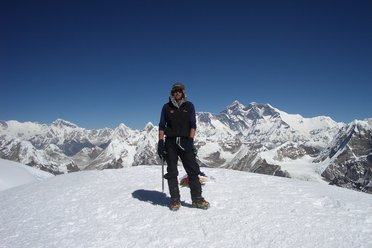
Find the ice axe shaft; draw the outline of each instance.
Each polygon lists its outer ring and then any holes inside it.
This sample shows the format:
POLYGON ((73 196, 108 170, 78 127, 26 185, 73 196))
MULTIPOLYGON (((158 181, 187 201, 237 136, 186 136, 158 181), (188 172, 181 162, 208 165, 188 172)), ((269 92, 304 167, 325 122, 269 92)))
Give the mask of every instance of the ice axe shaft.
POLYGON ((164 193, 164 161, 162 158, 162 193, 164 193))

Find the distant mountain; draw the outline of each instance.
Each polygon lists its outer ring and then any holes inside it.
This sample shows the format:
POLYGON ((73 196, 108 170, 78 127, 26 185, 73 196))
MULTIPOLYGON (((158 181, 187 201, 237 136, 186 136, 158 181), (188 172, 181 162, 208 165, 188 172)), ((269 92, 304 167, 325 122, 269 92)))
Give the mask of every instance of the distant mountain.
POLYGON ((92 130, 84 129, 70 122, 59 119, 49 125, 26 122, 22 123, 15 121, 2 122, 0 129, 0 157, 6 159, 17 161, 52 173, 57 174, 89 169, 121 168, 127 166, 139 164, 158 164, 156 152, 153 151, 157 140, 157 131, 150 122, 147 126, 145 130, 140 131, 131 129, 123 124, 114 129, 104 128, 106 129, 92 130))
MULTIPOLYGON (((349 124, 335 122, 331 118, 324 116, 305 118, 297 114, 289 114, 273 107, 269 104, 252 103, 246 106, 237 101, 235 101, 219 114, 204 112, 197 113, 197 135, 194 143, 198 149, 198 161, 202 166, 226 168, 314 181, 327 181, 338 185, 372 193, 370 160, 372 155, 371 119, 362 121, 355 121, 349 124)), ((82 170, 116 168, 140 165, 160 164, 156 151, 158 135, 158 127, 150 123, 142 130, 134 130, 122 124, 113 129, 108 128, 95 130, 85 129, 65 120, 59 119, 48 125, 28 122, 6 121, 0 122, 0 158, 13 160, 57 174, 82 170)))
POLYGON ((202 160, 208 164, 208 159, 214 164, 222 167, 250 171, 262 171, 266 174, 274 174, 279 172, 280 174, 287 175, 287 173, 283 172, 275 165, 268 165, 266 160, 279 162, 289 159, 293 160, 301 158, 305 156, 316 157, 330 142, 338 131, 342 124, 337 123, 328 117, 305 118, 299 115, 291 115, 277 109, 268 104, 262 104, 252 103, 247 106, 245 106, 236 101, 225 110, 217 115, 206 113, 198 114, 199 128, 199 132, 207 135, 201 135, 205 140, 200 137, 197 141, 202 142, 200 152, 202 160), (272 151, 272 155, 267 158, 267 151, 272 151))
POLYGON ((327 161, 328 167, 323 171, 322 176, 333 184, 349 188, 355 188, 363 191, 367 191, 371 193, 372 183, 372 119, 366 119, 368 120, 360 121, 356 120, 340 129, 339 131, 330 144, 323 152, 321 156, 319 156, 318 161, 327 161))

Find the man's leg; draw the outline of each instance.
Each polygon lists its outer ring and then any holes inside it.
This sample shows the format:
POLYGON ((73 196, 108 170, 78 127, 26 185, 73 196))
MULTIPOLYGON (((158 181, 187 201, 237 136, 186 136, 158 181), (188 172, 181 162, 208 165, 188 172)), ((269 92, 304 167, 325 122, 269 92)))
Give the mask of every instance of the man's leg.
POLYGON ((191 195, 192 201, 194 201, 202 197, 202 191, 201 184, 199 180, 200 168, 196 161, 195 154, 192 152, 187 152, 183 151, 181 152, 180 153, 180 157, 184 167, 187 173, 189 180, 190 191, 191 195))
POLYGON ((166 139, 165 146, 166 146, 167 156, 166 160, 167 164, 167 172, 164 176, 165 180, 166 178, 168 182, 169 192, 172 199, 173 200, 180 199, 180 195, 178 183, 178 168, 177 170, 178 157, 176 145, 175 140, 171 139, 166 139))

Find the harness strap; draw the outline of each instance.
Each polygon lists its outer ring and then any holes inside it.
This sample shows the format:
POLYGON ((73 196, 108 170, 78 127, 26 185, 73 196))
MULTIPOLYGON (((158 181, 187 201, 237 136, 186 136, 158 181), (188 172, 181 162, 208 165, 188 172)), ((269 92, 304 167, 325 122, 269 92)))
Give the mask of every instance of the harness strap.
POLYGON ((176 143, 184 152, 185 150, 186 149, 181 146, 181 137, 176 137, 176 143))

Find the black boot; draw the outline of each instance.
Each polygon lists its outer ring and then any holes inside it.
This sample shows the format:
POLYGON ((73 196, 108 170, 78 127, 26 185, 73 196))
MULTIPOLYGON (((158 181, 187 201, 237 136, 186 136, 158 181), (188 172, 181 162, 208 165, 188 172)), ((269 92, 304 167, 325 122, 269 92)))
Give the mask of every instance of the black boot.
POLYGON ((209 202, 208 202, 202 197, 198 197, 200 198, 193 199, 192 202, 192 206, 196 208, 204 209, 204 210, 208 209, 210 205, 209 202))
POLYGON ((179 209, 181 205, 180 199, 178 198, 174 198, 176 199, 172 199, 171 204, 169 206, 170 210, 175 211, 179 210, 179 209))

